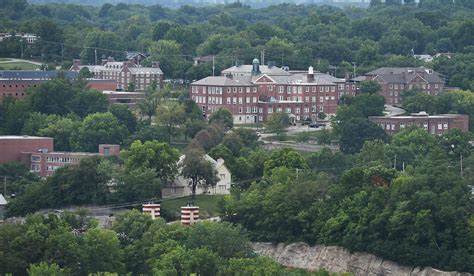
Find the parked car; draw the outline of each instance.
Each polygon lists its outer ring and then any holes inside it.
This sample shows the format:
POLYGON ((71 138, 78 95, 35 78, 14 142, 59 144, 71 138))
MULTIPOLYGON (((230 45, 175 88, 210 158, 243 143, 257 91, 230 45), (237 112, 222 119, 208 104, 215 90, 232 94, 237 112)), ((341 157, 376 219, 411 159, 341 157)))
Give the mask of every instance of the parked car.
POLYGON ((324 127, 327 125, 324 123, 319 122, 315 122, 313 123, 312 123, 308 125, 310 128, 315 128, 324 127))

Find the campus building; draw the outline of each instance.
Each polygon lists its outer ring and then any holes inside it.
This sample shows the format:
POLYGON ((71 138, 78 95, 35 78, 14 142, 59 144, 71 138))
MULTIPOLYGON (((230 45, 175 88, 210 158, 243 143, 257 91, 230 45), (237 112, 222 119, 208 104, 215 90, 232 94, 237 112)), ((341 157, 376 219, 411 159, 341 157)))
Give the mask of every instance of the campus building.
POLYGON ((212 76, 193 82, 190 89, 190 96, 202 110, 204 115, 208 116, 222 107, 230 110, 234 117, 234 123, 238 124, 263 122, 274 112, 286 112, 292 121, 300 121, 308 119, 317 120, 319 114, 323 114, 327 119, 337 112, 339 98, 344 95, 350 95, 355 96, 357 88, 355 83, 314 71, 311 66, 307 71, 287 71, 277 67, 271 62, 265 66, 261 66, 258 59, 254 59, 252 65, 242 65, 238 64, 222 71, 222 76, 212 76))
POLYGON ((467 132, 469 129, 469 115, 451 114, 447 114, 433 115, 431 116, 425 112, 421 112, 419 113, 413 113, 409 116, 395 116, 391 117, 377 116, 373 116, 369 117, 369 120, 383 128, 388 134, 392 134, 398 131, 411 126, 422 128, 434 135, 441 135, 452 129, 457 128, 467 132))
POLYGON ((98 153, 78 152, 60 152, 54 151, 54 142, 53 138, 45 137, 25 136, 0 136, 0 154, 0 164, 12 162, 21 162, 30 169, 30 171, 35 173, 42 177, 46 177, 52 175, 56 169, 68 165, 79 164, 82 158, 92 156, 118 156, 120 151, 120 145, 115 145, 101 144, 98 149, 98 153))
POLYGON ((427 68, 421 67, 382 67, 366 74, 365 76, 356 78, 357 81, 368 80, 372 80, 378 82, 382 88, 381 94, 385 99, 386 104, 391 105, 401 105, 401 98, 403 90, 408 90, 417 89, 429 95, 437 95, 444 90, 444 80, 439 73, 427 68))
MULTIPOLYGON (((5 98, 9 96, 16 98, 22 98, 26 96, 26 89, 36 87, 58 76, 59 71, 47 71, 25 70, 0 70, 0 103, 5 98)), ((115 80, 91 79, 87 79, 87 87, 98 91, 111 90, 115 90, 117 85, 115 80)), ((72 79, 76 79, 78 76, 78 72, 66 71, 64 73, 67 78, 72 79)))
POLYGON ((103 59, 101 65, 81 65, 79 59, 73 60, 73 64, 69 71, 78 72, 84 68, 88 68, 94 79, 104 79, 116 81, 116 86, 113 90, 128 90, 130 84, 133 84, 136 91, 144 91, 155 82, 158 88, 163 88, 163 80, 164 76, 158 62, 153 62, 151 67, 143 67, 137 63, 136 59, 132 58, 127 61, 116 62, 111 56, 107 59, 103 59))

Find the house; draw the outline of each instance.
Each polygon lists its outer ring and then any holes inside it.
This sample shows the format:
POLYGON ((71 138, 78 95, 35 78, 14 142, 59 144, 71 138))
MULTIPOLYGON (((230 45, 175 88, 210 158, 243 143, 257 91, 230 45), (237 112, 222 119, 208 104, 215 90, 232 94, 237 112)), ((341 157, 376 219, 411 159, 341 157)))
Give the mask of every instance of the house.
POLYGON ((0 195, 0 219, 3 219, 5 210, 7 203, 7 202, 3 195, 1 193, 0 195))
POLYGON ((263 122, 275 112, 286 112, 294 122, 310 119, 316 121, 319 113, 323 113, 329 117, 334 116, 337 110, 339 98, 344 95, 355 95, 357 88, 355 83, 314 71, 310 66, 307 71, 298 71, 290 72, 274 66, 270 61, 268 66, 260 66, 259 59, 254 59, 252 65, 242 65, 238 63, 233 67, 223 70, 221 76, 212 76, 193 82, 190 86, 190 96, 200 107, 206 117, 222 107, 228 109, 233 115, 235 124, 256 123, 263 122))
POLYGON ((418 89, 430 95, 437 95, 443 91, 445 81, 443 79, 440 74, 430 69, 422 67, 383 67, 365 74, 366 80, 372 80, 378 82, 382 88, 381 95, 385 98, 386 104, 393 105, 401 105, 401 93, 405 90, 418 89))
MULTIPOLYGON (((223 195, 226 194, 230 194, 231 183, 231 173, 229 169, 225 166, 223 159, 214 160, 213 158, 206 154, 204 157, 207 161, 211 162, 213 166, 217 171, 219 180, 217 184, 213 187, 210 187, 206 189, 198 185, 196 189, 196 195, 205 194, 215 195, 219 194, 223 195)), ((191 180, 187 179, 180 175, 175 180, 170 187, 162 188, 162 198, 174 198, 188 196, 192 194, 192 191, 189 184, 191 180)), ((182 155, 178 161, 178 165, 182 163, 186 155, 182 155)))
POLYGON ((192 65, 196 66, 211 62, 213 61, 213 56, 207 55, 209 56, 202 56, 193 58, 194 64, 192 65))
POLYGON ((147 55, 144 54, 139 52, 127 52, 126 55, 126 59, 134 64, 140 65, 142 61, 146 58, 147 58, 147 55))
POLYGON ((390 117, 380 116, 370 116, 369 120, 383 128, 388 134, 392 134, 398 131, 411 126, 422 128, 434 135, 441 135, 454 128, 458 128, 466 132, 469 130, 469 115, 451 114, 430 115, 425 112, 420 112, 418 113, 413 113, 409 116, 394 116, 390 117))
POLYGON ((75 59, 69 71, 78 72, 83 68, 88 68, 94 79, 104 79, 115 80, 117 84, 116 90, 128 90, 129 84, 133 84, 137 91, 144 91, 155 82, 158 88, 163 88, 163 73, 159 66, 159 62, 153 62, 151 67, 144 67, 136 63, 133 57, 131 60, 123 62, 117 62, 111 57, 103 59, 101 65, 81 65, 80 60, 75 59))
POLYGON ((12 162, 21 162, 33 172, 42 177, 51 176, 55 170, 66 165, 79 164, 82 158, 92 156, 115 156, 119 155, 120 149, 120 145, 113 145, 103 144, 99 145, 99 153, 81 152, 60 152, 54 151, 54 142, 53 138, 32 136, 15 136, 0 136, 0 164, 12 162))
POLYGON ((0 42, 6 39, 9 39, 13 37, 24 41, 28 44, 35 44, 39 37, 36 35, 28 33, 18 33, 14 34, 10 33, 0 33, 0 42))

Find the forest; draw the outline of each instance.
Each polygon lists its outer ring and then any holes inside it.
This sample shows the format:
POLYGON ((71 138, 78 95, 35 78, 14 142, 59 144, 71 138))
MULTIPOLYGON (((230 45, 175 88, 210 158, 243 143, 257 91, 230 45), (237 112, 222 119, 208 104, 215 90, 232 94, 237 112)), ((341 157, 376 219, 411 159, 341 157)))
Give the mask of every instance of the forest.
MULTIPOLYGON (((474 26, 472 1, 425 0, 418 5, 403 5, 373 4, 370 8, 344 7, 284 4, 257 9, 238 3, 200 7, 184 5, 175 10, 158 5, 149 6, 120 4, 105 4, 100 7, 54 4, 37 5, 29 4, 24 0, 2 0, 0 7, 0 32, 27 32, 39 35, 40 39, 37 43, 24 48, 23 56, 61 65, 68 70, 73 58, 81 58, 84 64, 94 64, 94 49, 100 57, 114 56, 118 59, 124 58, 124 51, 139 51, 150 55, 147 61, 158 60, 167 78, 195 80, 212 74, 211 64, 192 66, 194 56, 216 55, 216 73, 241 59, 248 63, 255 57, 260 57, 261 51, 265 50, 265 61, 275 61, 278 66, 284 65, 294 69, 305 70, 311 65, 321 72, 327 72, 342 77, 353 73, 353 63, 357 64, 355 74, 359 75, 382 66, 428 66, 443 74, 449 86, 472 90, 473 70, 472 66, 474 37, 471 30, 474 26), (454 52, 453 58, 437 58, 430 65, 414 58, 412 54, 432 54, 454 52)), ((0 57, 21 57, 21 42, 17 39, 0 41, 0 57)))
MULTIPOLYGON (((26 217, 22 225, 0 224, 0 273, 49 275, 97 273, 183 275, 194 273, 205 275, 309 275, 305 271, 285 269, 267 258, 253 256, 248 243, 255 241, 339 245, 351 251, 367 252, 403 265, 430 266, 444 270, 474 273, 474 204, 471 190, 474 179, 473 131, 474 127, 474 32, 472 1, 423 0, 419 5, 387 5, 375 3, 366 9, 359 8, 285 4, 256 9, 238 3, 203 7, 184 6, 174 9, 153 5, 104 4, 100 8, 67 4, 34 5, 21 0, 0 0, 0 32, 30 32, 41 36, 36 44, 21 47, 22 41, 10 39, 0 42, 0 57, 26 57, 68 69, 73 58, 80 58, 84 64, 94 63, 94 49, 101 56, 124 57, 125 51, 141 51, 150 55, 146 62, 159 60, 167 78, 193 80, 212 74, 210 64, 192 66, 192 56, 215 55, 217 72, 238 60, 249 61, 265 50, 265 58, 294 69, 306 69, 309 65, 341 77, 350 76, 355 68, 358 75, 381 66, 429 66, 444 75, 448 86, 459 87, 435 96, 413 90, 403 91, 402 103, 407 112, 457 113, 470 115, 470 131, 451 130, 441 136, 432 136, 422 129, 410 127, 390 136, 367 118, 384 114, 384 98, 379 95, 380 87, 372 82, 362 83, 359 96, 343 98, 330 129, 318 130, 315 140, 320 145, 338 144, 339 150, 324 149, 315 153, 295 151, 291 149, 265 150, 255 129, 234 126, 231 112, 223 108, 205 120, 200 109, 189 97, 189 91, 175 91, 168 85, 160 91, 154 84, 145 92, 145 100, 134 109, 110 104, 102 93, 88 89, 82 76, 71 81, 63 75, 29 90, 25 99, 5 98, 0 105, 0 135, 32 135, 53 137, 56 151, 96 151, 99 144, 119 144, 122 150, 119 156, 107 158, 84 158, 79 165, 59 168, 52 177, 41 179, 19 163, 0 164, 0 175, 7 177, 6 194, 16 194, 6 209, 7 217, 26 217), (204 223, 189 227, 164 224, 177 218, 164 211, 162 220, 154 221, 134 209, 117 215, 112 229, 101 229, 85 212, 38 215, 36 211, 61 209, 70 206, 120 204, 160 198, 160 191, 178 174, 177 161, 180 155, 194 152, 224 159, 234 181, 231 194, 218 202, 222 223, 204 223), (412 54, 433 53, 450 52, 453 56, 437 58, 430 64, 414 58, 412 54)), ((276 114, 264 125, 283 140, 286 126, 284 114, 276 114)), ((310 138, 303 133, 296 140, 305 142, 310 138)), ((329 275, 328 271, 318 271, 311 275, 329 275)))

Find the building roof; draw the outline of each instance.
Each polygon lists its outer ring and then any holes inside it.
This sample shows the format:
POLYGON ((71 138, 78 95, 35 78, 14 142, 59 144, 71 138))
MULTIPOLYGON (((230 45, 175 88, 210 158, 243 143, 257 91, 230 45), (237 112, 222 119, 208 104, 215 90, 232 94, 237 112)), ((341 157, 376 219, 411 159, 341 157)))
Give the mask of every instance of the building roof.
POLYGON ((426 118, 431 119, 437 119, 458 118, 463 118, 468 117, 468 115, 458 114, 445 114, 429 115, 426 113, 421 112, 419 113, 413 113, 412 115, 394 116, 386 117, 388 116, 369 116, 369 118, 380 119, 384 119, 391 120, 396 119, 400 120, 407 119, 426 118))
MULTIPOLYGON (((276 66, 272 66, 270 67, 266 65, 259 65, 259 69, 262 74, 273 75, 281 75, 285 76, 286 75, 290 75, 290 73, 276 66)), ((233 66, 222 71, 222 74, 226 74, 241 73, 248 74, 252 73, 253 65, 241 65, 239 66, 233 66)))
POLYGON ((1 193, 0 196, 0 205, 6 205, 7 203, 7 202, 3 195, 1 193))
POLYGON ((147 74, 145 73, 152 74, 163 74, 162 70, 160 68, 148 67, 129 67, 129 70, 131 74, 147 74))
POLYGON ((28 135, 19 136, 15 135, 2 135, 4 136, 0 136, 0 140, 29 140, 42 139, 40 140, 47 139, 54 139, 50 137, 28 136, 28 135))
POLYGON ((193 82, 193 85, 199 85, 230 86, 235 86, 250 85, 251 83, 249 82, 250 78, 238 78, 232 79, 225 76, 210 76, 199 80, 195 82, 193 82))
POLYGON ((77 72, 71 71, 61 71, 53 70, 49 71, 23 70, 2 70, 4 71, 0 71, 0 79, 36 79, 41 80, 50 79, 58 76, 58 72, 62 72, 69 78, 77 78, 78 74, 77 72))

